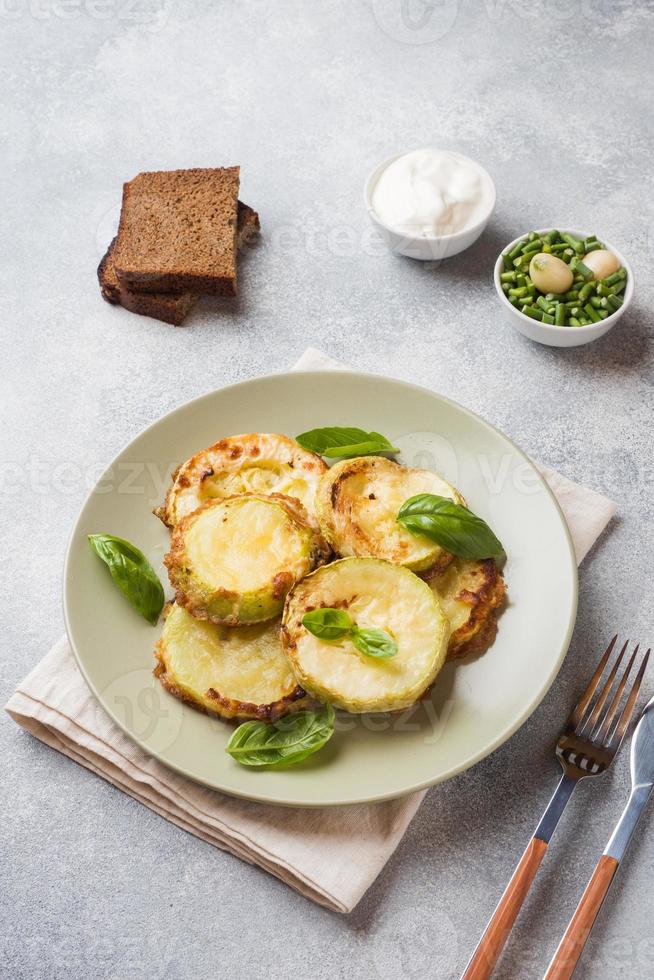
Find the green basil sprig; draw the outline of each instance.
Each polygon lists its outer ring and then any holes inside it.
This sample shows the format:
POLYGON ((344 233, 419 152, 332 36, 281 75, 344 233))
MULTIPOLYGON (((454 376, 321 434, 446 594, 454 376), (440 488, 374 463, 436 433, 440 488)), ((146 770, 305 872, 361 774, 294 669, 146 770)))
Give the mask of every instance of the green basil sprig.
POLYGON ((445 497, 427 493, 414 495, 402 504, 396 520, 413 535, 424 535, 455 555, 469 559, 500 558, 505 556, 503 546, 483 519, 479 518, 466 508, 445 497))
POLYGON ((296 441, 305 449, 330 458, 342 457, 347 458, 385 453, 397 453, 401 450, 396 447, 385 437, 379 433, 351 427, 327 427, 310 430, 295 437, 296 441))
POLYGON ((135 609, 154 626, 157 622, 165 601, 164 591, 160 581, 147 559, 140 550, 122 538, 107 534, 89 535, 89 542, 92 549, 108 567, 113 580, 135 609))
POLYGON ((237 762, 244 766, 273 768, 299 763, 321 749, 333 735, 335 715, 333 707, 327 703, 321 711, 303 711, 288 715, 273 723, 250 721, 241 724, 234 732, 229 741, 226 750, 237 762))
POLYGON ((397 642, 390 634, 378 628, 360 629, 345 610, 330 608, 322 608, 310 611, 303 616, 302 623, 308 631, 319 638, 326 640, 336 640, 346 636, 350 637, 356 648, 363 654, 378 659, 385 659, 395 656, 398 650, 397 642))

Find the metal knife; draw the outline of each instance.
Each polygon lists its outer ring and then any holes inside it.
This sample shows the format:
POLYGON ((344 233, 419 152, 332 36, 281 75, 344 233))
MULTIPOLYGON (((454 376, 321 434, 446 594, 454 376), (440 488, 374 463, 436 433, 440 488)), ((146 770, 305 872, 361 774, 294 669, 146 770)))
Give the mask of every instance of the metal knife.
POLYGON ((599 861, 563 938, 547 970, 544 980, 568 980, 572 976, 609 888, 630 841, 640 816, 652 793, 654 785, 654 697, 643 710, 632 739, 631 752, 631 773, 632 787, 628 802, 599 861))

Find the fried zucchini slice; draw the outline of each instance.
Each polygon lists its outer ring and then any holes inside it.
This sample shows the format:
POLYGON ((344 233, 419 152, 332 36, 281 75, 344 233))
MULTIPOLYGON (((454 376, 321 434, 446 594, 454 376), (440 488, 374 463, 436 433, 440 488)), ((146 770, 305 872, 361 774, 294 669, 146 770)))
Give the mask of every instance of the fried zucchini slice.
POLYGON ((206 713, 227 719, 271 721, 313 703, 296 681, 282 648, 280 637, 280 621, 236 628, 220 626, 198 620, 177 604, 171 606, 167 615, 162 635, 155 652, 158 663, 154 673, 170 693, 206 713))
POLYGON ((502 574, 493 559, 469 560, 456 557, 442 573, 430 579, 428 583, 439 601, 449 621, 451 631, 447 655, 448 659, 460 658, 472 653, 478 654, 487 650, 494 640, 497 632, 497 620, 505 601, 506 589, 502 574))
POLYGON ((176 601, 197 618, 230 626, 263 622, 281 614, 286 594, 294 583, 327 559, 330 551, 316 524, 297 499, 280 495, 243 494, 226 500, 211 500, 181 520, 173 529, 170 552, 164 558, 171 584, 176 589, 176 601))
POLYGON ((341 461, 333 466, 321 479, 316 500, 317 514, 323 533, 339 556, 377 557, 416 571, 443 568, 451 561, 451 554, 426 537, 413 535, 397 523, 397 514, 405 500, 419 493, 431 493, 447 497, 464 506, 465 501, 458 491, 432 471, 408 468, 384 457, 370 456, 341 461))
POLYGON ((298 498, 311 514, 315 512, 314 501, 319 479, 326 469, 324 461, 318 456, 304 449, 294 440, 279 434, 253 433, 228 437, 193 456, 178 468, 163 506, 154 512, 169 526, 173 527, 184 517, 211 499, 223 499, 245 493, 279 493, 298 498))
POLYGON ((353 713, 400 710, 415 703, 435 679, 446 657, 449 628, 447 619, 430 587, 409 570, 388 562, 372 558, 346 558, 318 569, 297 584, 287 598, 282 624, 282 643, 300 686, 317 698, 353 713), (379 628, 391 634, 397 642, 398 652, 389 659, 376 659, 359 652, 348 636, 332 642, 319 639, 302 625, 303 615, 317 608, 345 608, 359 628, 379 628))

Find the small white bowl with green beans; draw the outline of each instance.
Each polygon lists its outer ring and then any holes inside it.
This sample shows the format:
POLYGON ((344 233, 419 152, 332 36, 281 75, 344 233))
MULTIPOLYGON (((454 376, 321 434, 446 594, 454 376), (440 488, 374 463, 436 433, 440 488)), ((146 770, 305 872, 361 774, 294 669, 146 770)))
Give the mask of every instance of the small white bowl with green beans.
POLYGON ((584 345, 604 335, 617 323, 632 301, 634 286, 632 269, 622 254, 609 243, 593 234, 558 226, 524 234, 510 243, 498 257, 494 271, 495 287, 508 320, 514 328, 530 339, 549 346, 568 347, 584 345))

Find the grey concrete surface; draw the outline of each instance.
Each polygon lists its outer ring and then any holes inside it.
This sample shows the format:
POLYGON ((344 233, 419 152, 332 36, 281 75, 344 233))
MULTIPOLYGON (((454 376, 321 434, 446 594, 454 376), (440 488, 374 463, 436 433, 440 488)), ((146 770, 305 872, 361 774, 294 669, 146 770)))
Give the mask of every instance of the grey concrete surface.
MULTIPOLYGON (((67 537, 90 478, 142 427, 186 399, 234 380, 286 369, 310 343, 364 370, 395 375, 436 389, 489 418, 535 457, 618 500, 620 514, 581 569, 579 618, 565 666, 542 706, 508 744, 468 773, 432 790, 395 856, 352 916, 342 918, 313 906, 273 879, 181 832, 3 720, 0 974, 5 977, 123 980, 227 976, 389 978, 457 978, 556 782, 551 743, 606 637, 617 630, 646 641, 652 637, 651 534, 653 514, 651 309, 654 250, 651 174, 654 11, 650 4, 598 0, 435 3, 410 0, 179 2, 9 0, 1 5, 2 329, 2 699, 63 632, 59 584, 67 537), (99 297, 94 269, 115 224, 122 182, 140 170, 237 163, 242 165, 242 198, 261 212, 264 240, 245 265, 238 304, 204 304, 184 330, 109 308, 99 297), (634 308, 614 332, 590 347, 561 351, 533 345, 504 325, 495 302, 490 267, 501 245, 523 231, 552 223, 585 226, 618 245, 633 263, 637 280, 634 308), (456 148, 483 161, 497 182, 498 206, 491 227, 471 251, 436 268, 394 258, 374 244, 360 198, 364 176, 384 155, 426 144, 456 148)), ((541 976, 627 794, 626 755, 602 783, 578 789, 497 975, 512 980, 541 976)), ((642 824, 578 972, 580 979, 654 976, 653 905, 654 811, 642 824)))

